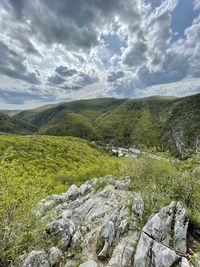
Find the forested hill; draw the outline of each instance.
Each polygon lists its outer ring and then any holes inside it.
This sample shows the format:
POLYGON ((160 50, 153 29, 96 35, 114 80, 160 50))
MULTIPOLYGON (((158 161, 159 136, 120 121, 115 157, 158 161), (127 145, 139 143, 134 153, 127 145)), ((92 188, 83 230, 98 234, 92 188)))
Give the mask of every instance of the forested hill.
POLYGON ((189 146, 194 146, 197 141, 200 134, 200 94, 180 98, 172 97, 158 96, 136 99, 126 99, 104 98, 98 99, 82 100, 59 104, 52 106, 46 106, 31 110, 24 111, 14 116, 14 118, 38 127, 38 134, 55 135, 69 135, 97 141, 112 142, 113 144, 127 146, 133 145, 137 146, 144 145, 148 147, 156 146, 165 149, 174 146, 177 140, 189 146))
POLYGON ((15 134, 32 134, 38 131, 37 127, 33 125, 31 125, 25 122, 14 117, 10 117, 7 115, 1 112, 0 113, 0 132, 10 133, 15 134))

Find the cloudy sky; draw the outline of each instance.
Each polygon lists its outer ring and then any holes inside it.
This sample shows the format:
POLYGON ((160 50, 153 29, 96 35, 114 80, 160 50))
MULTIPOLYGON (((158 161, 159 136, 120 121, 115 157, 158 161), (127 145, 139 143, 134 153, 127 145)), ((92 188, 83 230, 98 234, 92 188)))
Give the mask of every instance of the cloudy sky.
POLYGON ((27 109, 49 103, 68 101, 79 99, 101 97, 140 97, 152 95, 186 95, 200 92, 200 0, 29 0, 0 0, 0 109, 27 109))

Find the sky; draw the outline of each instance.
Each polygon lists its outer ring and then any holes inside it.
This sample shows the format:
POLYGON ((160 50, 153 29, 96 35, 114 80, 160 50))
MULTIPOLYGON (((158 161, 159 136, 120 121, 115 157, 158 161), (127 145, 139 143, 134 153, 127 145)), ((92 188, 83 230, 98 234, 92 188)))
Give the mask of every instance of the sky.
POLYGON ((182 96, 200 93, 200 0, 30 0, 0 0, 0 109, 29 109, 49 103, 55 103, 83 99, 105 97, 146 97, 152 95, 167 95, 182 96))

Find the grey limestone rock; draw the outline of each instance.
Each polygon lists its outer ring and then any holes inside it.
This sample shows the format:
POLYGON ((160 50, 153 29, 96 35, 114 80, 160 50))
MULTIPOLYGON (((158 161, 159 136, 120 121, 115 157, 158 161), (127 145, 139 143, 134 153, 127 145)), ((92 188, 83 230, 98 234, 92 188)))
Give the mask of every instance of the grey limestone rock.
POLYGON ((75 185, 71 185, 68 191, 67 190, 67 195, 69 200, 75 200, 79 195, 79 190, 77 186, 75 185))
POLYGON ((62 253, 59 248, 55 247, 53 247, 49 249, 49 255, 48 259, 51 266, 57 266, 61 260, 62 256, 62 253))
POLYGON ((79 267, 98 267, 98 264, 93 260, 89 260, 79 265, 79 267))
POLYGON ((178 202, 177 204, 176 211, 175 226, 174 230, 175 242, 175 248, 179 251, 183 253, 186 253, 187 251, 187 247, 186 243, 188 226, 189 224, 189 220, 186 214, 186 212, 181 202, 178 202))
POLYGON ((22 267, 50 267, 50 265, 48 261, 47 257, 44 251, 33 251, 29 253, 25 258, 23 262, 22 267))

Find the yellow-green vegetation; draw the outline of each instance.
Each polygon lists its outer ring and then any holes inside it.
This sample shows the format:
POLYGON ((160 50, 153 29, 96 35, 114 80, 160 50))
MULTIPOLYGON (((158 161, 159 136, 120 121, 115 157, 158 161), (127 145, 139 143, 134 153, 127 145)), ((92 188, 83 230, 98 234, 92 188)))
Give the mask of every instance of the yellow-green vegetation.
POLYGON ((200 141, 200 110, 199 106, 200 98, 200 94, 178 98, 174 97, 158 96, 136 99, 122 99, 108 98, 81 100, 53 105, 47 105, 35 109, 23 111, 10 118, 0 118, 1 124, 0 131, 10 133, 32 133, 36 132, 40 134, 64 136, 73 136, 85 139, 111 143, 118 146, 132 146, 140 148, 155 148, 159 151, 170 151, 171 155, 184 158, 194 152, 196 143, 200 141), (12 123, 15 118, 15 124, 12 123))
POLYGON ((155 212, 173 200, 182 201, 187 208, 190 220, 190 226, 192 227, 194 236, 196 233, 196 238, 199 239, 200 235, 200 168, 190 162, 175 162, 168 160, 155 160, 148 156, 144 156, 138 159, 132 158, 127 159, 122 168, 122 173, 131 177, 131 182, 130 189, 140 192, 145 202, 145 212, 143 222, 145 223, 149 215, 155 212))
POLYGON ((48 193, 59 193, 67 190, 68 186, 75 182, 78 185, 87 180, 96 176, 96 175, 101 176, 109 174, 117 174, 119 169, 119 165, 122 160, 110 156, 106 153, 98 149, 95 145, 81 139, 72 137, 37 136, 26 136, 0 135, 0 157, 3 157, 7 149, 8 148, 12 149, 12 155, 8 156, 8 160, 22 167, 25 172, 31 172, 33 176, 41 176, 45 184, 45 188, 48 193))
POLYGON ((33 213, 33 208, 41 196, 45 196, 45 182, 40 176, 35 174, 30 171, 26 170, 19 164, 15 161, 10 161, 10 159, 13 155, 12 150, 8 149, 1 158, 0 165, 0 241, 0 266, 12 266, 13 260, 25 250, 37 244, 42 235, 42 223, 39 223, 38 219, 35 213, 33 213))
POLYGON ((88 179, 98 176, 109 174, 117 175, 122 160, 108 156, 105 152, 99 150, 93 145, 81 139, 70 137, 25 136, 4 135, 0 135, 0 230, 0 266, 9 266, 14 259, 28 249, 36 248, 41 242, 43 225, 39 223, 36 214, 32 212, 37 202, 43 198, 53 193, 60 193, 66 191, 71 183, 75 183, 78 185, 88 179))
MULTIPOLYGON (((139 158, 119 158, 111 157, 102 150, 97 149, 96 145, 80 139, 72 137, 38 136, 23 136, 7 135, 1 134, 0 139, 0 247, 0 266, 8 266, 20 255, 25 251, 39 248, 40 250, 43 243, 45 249, 45 241, 40 241, 43 239, 44 221, 40 222, 35 212, 33 212, 36 205, 42 198, 48 198, 49 195, 66 191, 70 185, 74 183, 79 185, 86 180, 96 177, 104 176, 110 174, 117 176, 130 176, 131 180, 130 189, 140 193, 145 202, 145 212, 141 223, 141 227, 145 223, 149 216, 173 200, 177 200, 182 201, 187 208, 190 221, 190 230, 194 238, 198 241, 200 237, 200 171, 195 162, 199 161, 198 157, 185 161, 175 162, 166 159, 160 160, 153 159, 147 153, 139 158)), ((97 185, 95 191, 106 185, 106 180, 97 185)), ((196 247, 199 251, 199 244, 197 241, 196 247)))
POLYGON ((141 115, 134 128, 132 134, 132 138, 134 143, 138 145, 140 145, 142 144, 149 148, 150 147, 155 147, 160 145, 160 135, 158 130, 155 124, 150 111, 149 109, 144 109, 141 113, 141 115))

